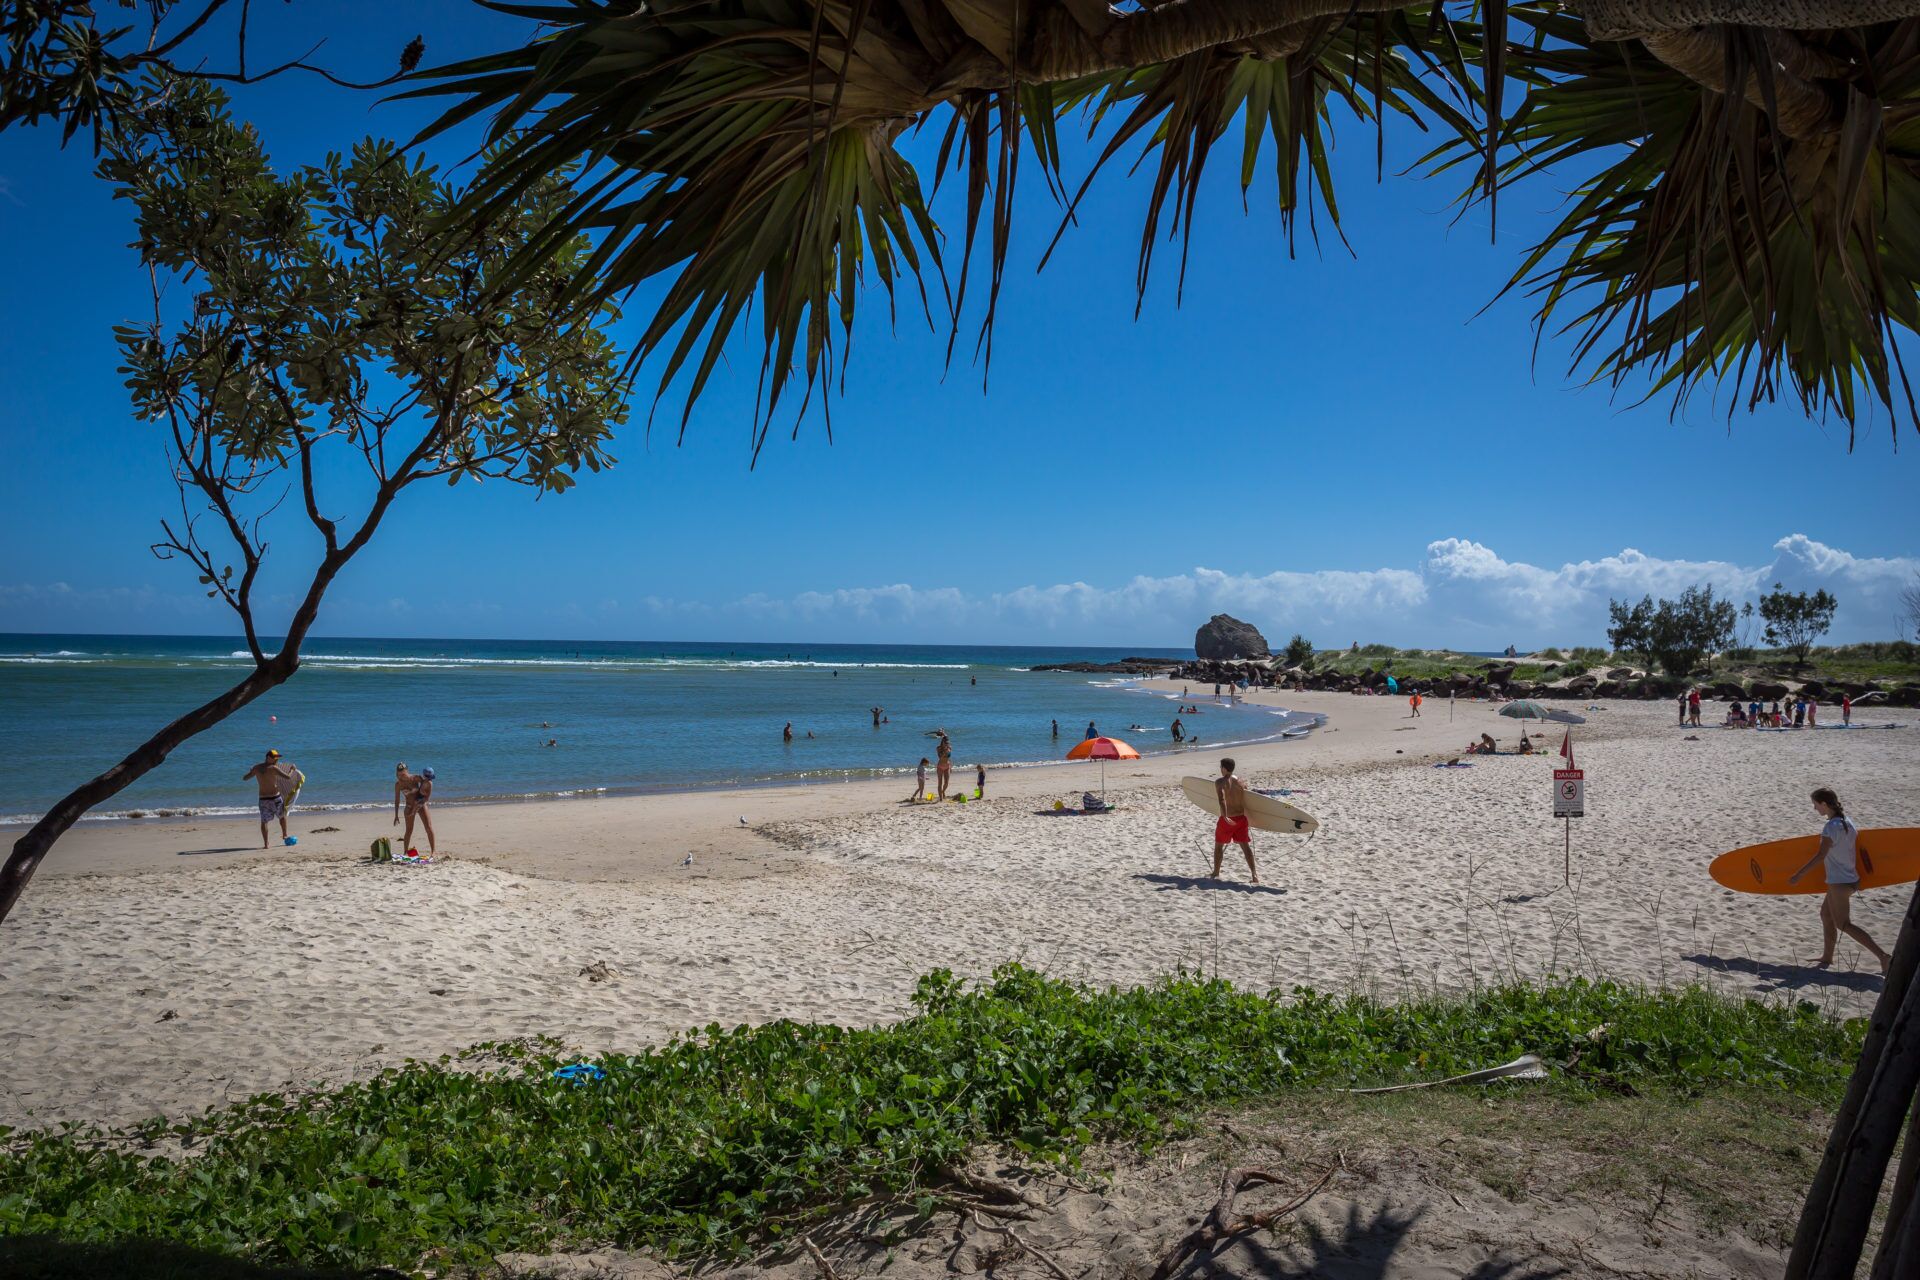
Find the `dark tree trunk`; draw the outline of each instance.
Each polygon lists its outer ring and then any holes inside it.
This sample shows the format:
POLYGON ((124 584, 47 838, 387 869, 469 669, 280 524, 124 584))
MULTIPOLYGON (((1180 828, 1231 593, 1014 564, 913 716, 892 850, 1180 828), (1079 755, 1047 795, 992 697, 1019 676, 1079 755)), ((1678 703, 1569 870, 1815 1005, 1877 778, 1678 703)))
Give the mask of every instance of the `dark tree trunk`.
POLYGON ((6 919, 39 864, 55 842, 85 814, 164 762, 175 747, 220 721, 270 689, 284 682, 298 666, 289 648, 222 694, 170 723, 117 764, 67 795, 14 844, 0 876, 0 922, 6 919))
POLYGON ((1854 1276, 1893 1144, 1920 1081, 1920 986, 1913 981, 1920 966, 1920 887, 1915 887, 1890 962, 1885 986, 1870 1018, 1862 1049, 1799 1221, 1784 1280, 1822 1280, 1854 1276))

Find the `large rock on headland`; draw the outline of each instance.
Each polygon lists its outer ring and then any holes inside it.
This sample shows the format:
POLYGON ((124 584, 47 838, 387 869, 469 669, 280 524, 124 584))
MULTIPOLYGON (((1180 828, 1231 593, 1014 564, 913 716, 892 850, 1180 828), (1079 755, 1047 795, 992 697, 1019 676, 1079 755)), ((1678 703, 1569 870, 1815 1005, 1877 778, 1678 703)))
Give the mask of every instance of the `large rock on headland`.
POLYGON ((1197 630, 1195 641, 1196 657, 1202 660, 1264 659, 1270 656, 1268 644, 1256 627, 1225 614, 1217 614, 1197 630))

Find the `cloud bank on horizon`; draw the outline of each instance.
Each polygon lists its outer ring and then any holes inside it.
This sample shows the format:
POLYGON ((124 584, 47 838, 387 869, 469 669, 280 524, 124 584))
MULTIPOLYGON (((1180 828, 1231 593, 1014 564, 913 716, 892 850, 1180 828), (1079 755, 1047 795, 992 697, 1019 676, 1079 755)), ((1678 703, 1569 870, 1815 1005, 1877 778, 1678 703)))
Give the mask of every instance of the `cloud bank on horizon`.
MULTIPOLYGON (((1672 597, 1701 582, 1736 600, 1754 600, 1777 582, 1792 590, 1830 589, 1841 601, 1829 643, 1892 638, 1903 633, 1901 589, 1920 578, 1920 557, 1863 558, 1797 533, 1775 542, 1771 560, 1757 565, 1656 558, 1630 548, 1610 556, 1549 568, 1503 558, 1483 543, 1449 537, 1429 543, 1418 568, 1233 573, 1204 567, 1170 577, 1138 577, 1113 588, 1075 582, 978 596, 947 588, 930 590, 903 585, 804 593, 784 600, 755 595, 709 611, 716 617, 741 616, 789 621, 813 631, 825 620, 844 620, 888 630, 934 626, 952 633, 1123 645, 1127 636, 1147 636, 1180 646, 1204 618, 1223 611, 1253 622, 1273 640, 1300 631, 1325 648, 1356 641, 1474 648, 1603 642, 1609 598, 1672 597)), ((668 613, 682 606, 656 600, 651 607, 668 613)))
MULTIPOLYGON (((1903 636, 1901 589, 1920 581, 1920 557, 1862 557, 1796 533, 1774 543, 1772 559, 1757 565, 1658 558, 1633 549, 1551 568, 1503 558, 1487 545, 1452 537, 1430 542, 1417 568, 1238 573, 1206 568, 1166 577, 1139 577, 1108 587, 1075 582, 986 593, 904 584, 805 591, 791 596, 751 595, 714 603, 646 595, 616 596, 542 610, 543 638, 702 639, 993 643, 1184 648, 1198 623, 1222 611, 1253 622, 1274 641, 1299 631, 1324 648, 1358 641, 1484 649, 1604 642, 1609 598, 1669 597, 1702 582, 1734 600, 1754 600, 1777 582, 1795 591, 1826 588, 1841 600, 1829 644, 1903 636)), ((0 631, 227 630, 231 622, 203 600, 142 589, 81 589, 59 584, 0 586, 0 631)), ((460 635, 509 638, 502 626, 513 614, 494 601, 472 607, 398 598, 367 601, 344 598, 328 603, 325 631, 330 634, 460 635)))

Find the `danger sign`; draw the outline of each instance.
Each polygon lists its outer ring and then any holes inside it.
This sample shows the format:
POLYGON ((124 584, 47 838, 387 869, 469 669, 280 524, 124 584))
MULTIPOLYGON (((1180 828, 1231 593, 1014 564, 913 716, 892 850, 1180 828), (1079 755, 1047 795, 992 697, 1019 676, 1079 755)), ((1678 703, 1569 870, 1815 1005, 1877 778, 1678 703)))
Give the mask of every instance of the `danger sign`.
POLYGON ((1584 816, 1584 771, 1576 768, 1567 768, 1553 770, 1553 816, 1567 818, 1584 816))

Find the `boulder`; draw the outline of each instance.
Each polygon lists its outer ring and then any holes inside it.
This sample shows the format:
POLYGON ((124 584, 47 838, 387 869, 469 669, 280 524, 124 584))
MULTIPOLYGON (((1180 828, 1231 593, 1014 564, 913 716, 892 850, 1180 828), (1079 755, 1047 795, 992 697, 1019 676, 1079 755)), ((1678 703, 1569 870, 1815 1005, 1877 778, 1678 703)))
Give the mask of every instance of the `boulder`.
POLYGON ((1632 678, 1636 673, 1631 667, 1613 667, 1606 672, 1607 677, 1613 680, 1622 681, 1632 678))
POLYGON ((1256 627, 1225 614, 1217 614, 1197 630, 1195 642, 1195 654, 1202 659, 1229 660, 1252 658, 1267 659, 1270 655, 1268 644, 1256 627))
POLYGON ((1746 701, 1744 688, 1738 682, 1723 681, 1711 685, 1702 689, 1702 699, 1720 701, 1746 701))
POLYGON ((1753 697, 1765 701, 1786 698, 1791 691, 1786 684, 1767 680, 1756 680, 1751 683, 1750 692, 1753 697))

